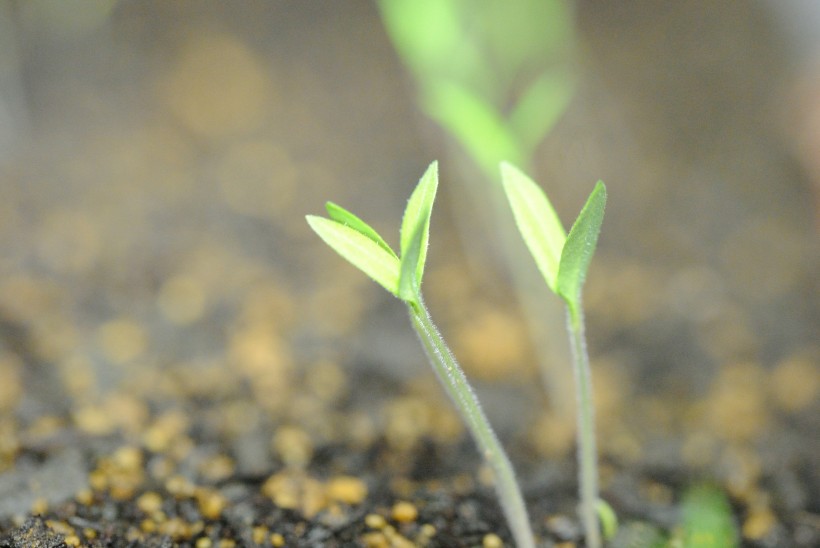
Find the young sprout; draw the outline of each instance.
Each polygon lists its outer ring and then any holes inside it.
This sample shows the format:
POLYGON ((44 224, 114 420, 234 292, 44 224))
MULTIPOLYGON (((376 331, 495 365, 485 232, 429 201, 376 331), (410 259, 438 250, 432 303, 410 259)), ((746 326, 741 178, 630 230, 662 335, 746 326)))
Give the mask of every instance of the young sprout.
POLYGON ((592 548, 601 547, 601 534, 596 512, 604 518, 603 522, 607 525, 607 535, 612 534, 614 514, 604 502, 598 498, 598 484, 593 401, 590 366, 586 348, 581 291, 592 256, 594 252, 603 218, 607 191, 602 181, 597 183, 571 229, 567 235, 548 198, 538 185, 522 172, 508 163, 501 163, 501 169, 503 186, 520 232, 549 288, 564 301, 567 309, 568 327, 573 357, 577 404, 579 479, 581 506, 581 517, 586 536, 586 545, 592 548))
POLYGON ((465 421, 479 449, 494 473, 496 490, 517 546, 524 548, 534 548, 535 544, 524 502, 511 465, 462 370, 434 324, 422 298, 421 284, 427 252, 430 218, 438 182, 437 162, 433 162, 421 178, 405 209, 400 232, 400 255, 396 254, 372 228, 359 218, 337 205, 328 202, 327 209, 330 218, 307 215, 308 224, 329 246, 407 305, 411 322, 423 345, 429 360, 439 379, 465 421))
POLYGON ((689 548, 706 548, 716 546, 728 548, 734 548, 739 545, 737 527, 733 518, 730 504, 723 492, 713 486, 705 485, 700 485, 689 488, 684 496, 681 507, 681 521, 675 536, 682 546, 689 548))

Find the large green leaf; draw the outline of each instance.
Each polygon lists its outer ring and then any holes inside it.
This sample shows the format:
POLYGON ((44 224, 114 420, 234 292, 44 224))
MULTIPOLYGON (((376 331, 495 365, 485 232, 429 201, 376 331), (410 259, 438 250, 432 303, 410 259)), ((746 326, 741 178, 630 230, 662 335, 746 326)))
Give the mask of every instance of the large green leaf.
POLYGON ((305 218, 313 230, 333 249, 343 257, 394 295, 398 296, 400 263, 398 259, 394 254, 390 254, 371 238, 352 228, 334 220, 316 216, 309 215, 305 218))
POLYGON ((326 209, 331 219, 340 223, 346 225, 372 240, 387 252, 397 258, 396 254, 375 230, 369 225, 354 214, 332 202, 326 202, 326 209))
POLYGON ((501 165, 502 183, 520 232, 541 273, 551 290, 557 293, 557 280, 561 255, 566 239, 566 233, 554 209, 543 190, 525 174, 509 163, 503 161, 501 165))
POLYGON ((557 292, 567 303, 570 309, 570 313, 575 317, 579 311, 581 291, 592 256, 595 250, 603 219, 606 201, 606 188, 602 181, 598 181, 570 231, 568 235, 561 255, 557 279, 557 292))
POLYGON ((401 263, 399 289, 400 298, 407 300, 411 297, 415 298, 421 284, 426 259, 430 219, 438 184, 438 164, 434 160, 422 176, 408 201, 402 221, 400 239, 401 263))

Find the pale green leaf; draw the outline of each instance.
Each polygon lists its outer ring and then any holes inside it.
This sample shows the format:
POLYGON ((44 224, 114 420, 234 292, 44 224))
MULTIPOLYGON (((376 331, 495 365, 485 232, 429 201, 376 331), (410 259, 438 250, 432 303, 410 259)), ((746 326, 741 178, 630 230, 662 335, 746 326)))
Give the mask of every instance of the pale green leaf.
MULTIPOLYGON (((400 239, 401 261, 402 262, 400 287, 412 287, 417 292, 420 287, 426 260, 430 219, 438 183, 438 164, 434 160, 422 176, 408 201, 402 221, 400 239), (410 254, 411 246, 418 248, 410 254)), ((399 292, 405 299, 407 294, 399 292)))
POLYGON ((595 250, 603 219, 607 195, 605 186, 602 181, 598 181, 570 231, 567 237, 561 256, 557 279, 557 292, 567 303, 570 309, 570 313, 574 315, 579 312, 581 290, 583 285, 592 256, 595 250))
POLYGON ((396 49, 422 80, 438 74, 452 72, 452 66, 463 60, 463 55, 454 55, 453 52, 460 52, 465 43, 457 4, 438 0, 381 0, 377 4, 381 12, 383 23, 396 49))
POLYGON ((352 228, 375 242, 383 249, 398 259, 396 254, 376 231, 369 225, 354 214, 332 202, 326 202, 326 209, 331 219, 352 228))
POLYGON ((596 508, 599 521, 601 525, 603 539, 610 540, 615 537, 618 529, 618 518, 611 506, 604 500, 599 498, 597 501, 596 508))
POLYGON ((305 218, 313 230, 333 249, 343 257, 394 295, 398 297, 399 275, 400 266, 398 258, 384 250, 381 246, 368 237, 354 229, 331 219, 309 215, 305 218))
POLYGON ((525 174, 509 163, 503 161, 501 165, 502 183, 520 232, 543 277, 552 291, 557 292, 557 280, 561 255, 566 239, 566 233, 554 209, 543 190, 525 174))
POLYGON ((509 116, 509 124, 517 135, 522 147, 528 152, 533 151, 557 122, 560 117, 566 110, 575 92, 575 80, 569 71, 556 69, 547 72, 539 77, 534 83, 530 85, 520 97, 509 116))
POLYGON ((407 249, 405 249, 400 260, 400 271, 398 291, 398 297, 406 302, 418 304, 419 300, 421 279, 416 272, 416 266, 419 263, 420 257, 426 246, 423 241, 426 230, 426 222, 422 219, 417 225, 410 239, 407 249))

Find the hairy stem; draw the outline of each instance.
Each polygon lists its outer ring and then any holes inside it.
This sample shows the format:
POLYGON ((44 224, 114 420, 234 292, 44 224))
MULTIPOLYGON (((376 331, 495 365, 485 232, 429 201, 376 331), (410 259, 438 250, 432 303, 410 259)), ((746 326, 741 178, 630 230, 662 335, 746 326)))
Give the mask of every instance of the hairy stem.
POLYGON ((412 324, 422 343, 429 359, 439 379, 465 421, 480 451, 494 473, 495 485, 501 504, 517 546, 521 548, 534 548, 535 543, 524 501, 511 464, 495 434, 462 370, 434 324, 420 296, 417 303, 407 303, 412 324))
POLYGON ((579 485, 581 504, 581 516, 586 538, 586 546, 590 548, 601 548, 601 536, 597 518, 596 507, 598 499, 597 456, 595 437, 595 425, 590 364, 586 346, 583 312, 580 306, 568 309, 568 328, 573 357, 574 372, 576 380, 578 439, 579 485))

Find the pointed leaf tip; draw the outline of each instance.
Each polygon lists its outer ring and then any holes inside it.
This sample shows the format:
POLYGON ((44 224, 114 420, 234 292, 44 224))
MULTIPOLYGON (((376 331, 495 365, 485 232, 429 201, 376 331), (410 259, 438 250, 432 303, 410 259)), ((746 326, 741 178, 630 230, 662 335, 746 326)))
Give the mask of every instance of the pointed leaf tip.
POLYGON ((558 294, 562 296, 572 310, 577 310, 580 300, 581 292, 593 254, 596 248, 604 215, 607 196, 604 182, 598 181, 570 231, 563 249, 561 256, 557 281, 558 294))

